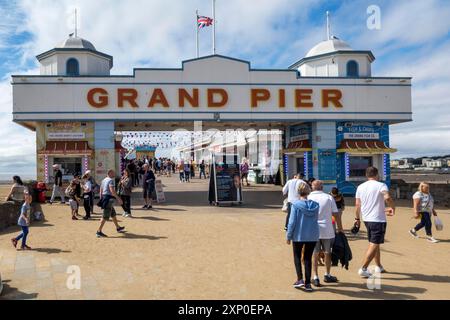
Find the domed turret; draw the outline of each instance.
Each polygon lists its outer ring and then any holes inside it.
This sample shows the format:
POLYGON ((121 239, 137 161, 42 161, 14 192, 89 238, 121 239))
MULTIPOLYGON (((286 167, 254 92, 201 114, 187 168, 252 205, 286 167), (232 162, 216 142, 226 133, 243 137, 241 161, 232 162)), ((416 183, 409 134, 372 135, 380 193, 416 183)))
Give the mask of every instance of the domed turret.
POLYGON ((79 37, 75 37, 69 36, 69 37, 58 45, 57 44, 56 48, 69 48, 86 49, 96 51, 96 49, 92 43, 91 42, 79 37))
POLYGON ((288 68, 298 70, 301 76, 334 77, 350 77, 354 78, 361 77, 371 77, 371 64, 375 59, 371 51, 366 51, 354 50, 348 43, 333 36, 328 40, 322 41, 309 50, 305 57, 292 65, 288 68))
POLYGON ((339 51, 353 51, 349 44, 335 37, 331 39, 321 42, 315 46, 307 53, 305 57, 311 57, 329 53, 339 51))
POLYGON ((37 58, 41 65, 41 75, 47 75, 70 76, 72 77, 90 75, 88 76, 101 76, 110 75, 110 70, 113 65, 113 57, 104 53, 97 51, 94 45, 89 41, 77 36, 70 35, 67 39, 60 43, 53 49, 38 55, 37 58))

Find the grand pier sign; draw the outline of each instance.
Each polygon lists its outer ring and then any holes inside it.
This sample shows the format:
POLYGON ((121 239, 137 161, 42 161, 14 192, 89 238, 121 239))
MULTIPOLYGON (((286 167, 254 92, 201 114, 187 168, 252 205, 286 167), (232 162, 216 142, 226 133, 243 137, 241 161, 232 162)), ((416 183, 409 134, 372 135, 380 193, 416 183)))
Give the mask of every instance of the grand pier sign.
POLYGON ((222 121, 273 121, 370 120, 374 119, 393 122, 403 122, 411 119, 411 82, 409 78, 353 78, 331 77, 301 77, 296 70, 280 70, 252 69, 247 62, 217 55, 183 62, 182 69, 135 69, 132 76, 84 76, 74 77, 52 76, 13 76, 13 117, 16 122, 71 120, 172 121, 190 121, 194 120, 213 121, 219 113, 222 121))

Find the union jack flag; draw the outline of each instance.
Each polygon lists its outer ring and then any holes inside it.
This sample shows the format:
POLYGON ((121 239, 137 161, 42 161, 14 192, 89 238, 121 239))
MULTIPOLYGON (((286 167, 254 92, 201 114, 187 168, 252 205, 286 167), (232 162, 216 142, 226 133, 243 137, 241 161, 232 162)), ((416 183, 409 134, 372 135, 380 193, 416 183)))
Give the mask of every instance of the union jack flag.
POLYGON ((198 29, 202 29, 202 28, 211 26, 213 23, 213 19, 205 16, 197 16, 198 29))

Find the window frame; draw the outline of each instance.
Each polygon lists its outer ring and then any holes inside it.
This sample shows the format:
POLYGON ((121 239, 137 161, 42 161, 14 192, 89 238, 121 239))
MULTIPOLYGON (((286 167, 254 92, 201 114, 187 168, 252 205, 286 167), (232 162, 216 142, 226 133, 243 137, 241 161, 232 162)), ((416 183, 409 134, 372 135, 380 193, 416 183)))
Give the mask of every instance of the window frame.
POLYGON ((361 77, 360 76, 359 69, 359 63, 355 60, 349 60, 346 65, 346 77, 357 78, 361 77), (356 67, 356 74, 352 75, 349 74, 349 65, 352 63, 354 63, 356 67))
POLYGON ((66 75, 69 76, 75 77, 80 75, 80 71, 79 62, 77 58, 71 57, 66 62, 66 75), (76 72, 74 73, 70 73, 69 70, 69 64, 73 62, 76 63, 76 72))

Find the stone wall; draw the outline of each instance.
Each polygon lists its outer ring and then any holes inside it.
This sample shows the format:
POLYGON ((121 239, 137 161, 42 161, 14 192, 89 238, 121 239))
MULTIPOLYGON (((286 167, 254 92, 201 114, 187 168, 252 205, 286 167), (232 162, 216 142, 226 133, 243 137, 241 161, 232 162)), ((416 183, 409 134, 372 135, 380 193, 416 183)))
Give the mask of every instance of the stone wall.
POLYGON ((7 202, 0 202, 0 230, 3 230, 10 226, 15 225, 17 225, 17 221, 19 216, 20 210, 20 203, 9 201, 7 202))
MULTIPOLYGON (((413 194, 418 190, 419 183, 407 183, 403 180, 397 179, 399 180, 392 180, 391 185, 391 194, 395 196, 398 199, 412 199, 413 194)), ((430 192, 434 199, 436 204, 443 206, 450 207, 450 184, 440 183, 430 183, 430 192)))

